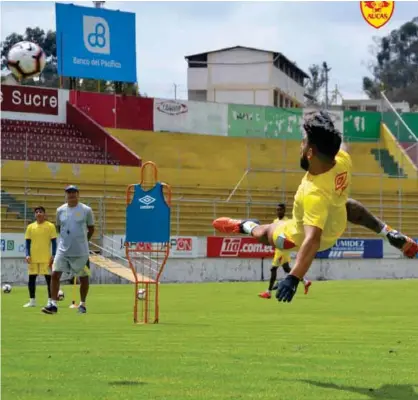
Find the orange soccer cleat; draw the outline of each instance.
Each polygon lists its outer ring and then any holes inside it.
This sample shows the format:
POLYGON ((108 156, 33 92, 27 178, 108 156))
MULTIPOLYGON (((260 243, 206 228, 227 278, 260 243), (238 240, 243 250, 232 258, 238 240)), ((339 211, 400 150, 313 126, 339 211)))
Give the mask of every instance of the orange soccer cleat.
POLYGON ((387 233, 387 238, 391 245, 397 248, 403 252, 404 256, 411 258, 415 258, 418 253, 418 244, 414 240, 407 236, 395 230, 392 230, 387 233))
POLYGON ((406 241, 402 248, 403 253, 406 257, 411 258, 415 258, 418 253, 418 243, 417 243, 412 239, 408 237, 406 237, 406 241))
POLYGON ((232 233, 241 233, 241 231, 240 227, 243 221, 241 220, 232 219, 227 217, 222 217, 215 219, 212 224, 215 229, 220 232, 229 234, 232 233))
POLYGON ((313 283, 309 280, 305 280, 304 283, 304 294, 307 295, 309 291, 309 289, 312 284, 313 283))
POLYGON ((258 294, 258 297, 266 299, 271 299, 271 293, 267 291, 263 292, 262 292, 258 294))

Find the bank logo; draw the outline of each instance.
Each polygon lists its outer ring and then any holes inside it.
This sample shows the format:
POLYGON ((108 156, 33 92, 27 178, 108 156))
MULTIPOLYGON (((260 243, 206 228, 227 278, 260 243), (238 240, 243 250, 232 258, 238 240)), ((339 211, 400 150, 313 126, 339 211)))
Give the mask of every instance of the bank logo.
POLYGON ((83 34, 84 44, 87 50, 92 53, 101 54, 111 54, 110 39, 110 29, 108 24, 106 20, 100 17, 90 16, 83 15, 83 34))

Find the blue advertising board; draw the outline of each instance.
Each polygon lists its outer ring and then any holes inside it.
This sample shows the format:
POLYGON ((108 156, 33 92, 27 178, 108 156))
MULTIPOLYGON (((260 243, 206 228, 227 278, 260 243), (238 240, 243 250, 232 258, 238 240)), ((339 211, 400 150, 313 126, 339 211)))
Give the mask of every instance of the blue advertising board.
POLYGON ((368 239, 346 238, 340 238, 333 247, 327 250, 317 253, 316 258, 327 259, 355 259, 374 258, 378 259, 383 258, 383 239, 368 239))
MULTIPOLYGON (((418 243, 418 238, 416 238, 415 241, 416 242, 418 243)), ((416 258, 418 258, 418 254, 417 252, 416 258)))
POLYGON ((136 82, 136 48, 135 25, 135 14, 105 9, 76 6, 72 4, 64 4, 56 3, 56 35, 58 72, 60 76, 87 78, 126 82, 136 82))

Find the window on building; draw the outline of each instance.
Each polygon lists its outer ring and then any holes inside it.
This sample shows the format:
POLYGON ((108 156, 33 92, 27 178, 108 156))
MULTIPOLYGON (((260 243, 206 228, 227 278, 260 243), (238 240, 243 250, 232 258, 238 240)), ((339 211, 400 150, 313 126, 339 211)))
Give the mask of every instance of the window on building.
POLYGON ((273 103, 274 107, 278 107, 279 105, 279 94, 278 90, 275 89, 273 92, 273 103))
POLYGON ((191 68, 207 68, 207 54, 203 54, 199 55, 193 56, 188 59, 188 67, 191 68))
POLYGON ((360 109, 360 107, 355 105, 350 105, 352 106, 348 106, 348 110, 355 111, 359 111, 360 109))
POLYGON ((365 111, 376 112, 377 110, 377 106, 375 105, 366 105, 365 107, 365 111))
POLYGON ((282 108, 284 107, 284 98, 282 94, 280 94, 280 96, 279 107, 282 108))

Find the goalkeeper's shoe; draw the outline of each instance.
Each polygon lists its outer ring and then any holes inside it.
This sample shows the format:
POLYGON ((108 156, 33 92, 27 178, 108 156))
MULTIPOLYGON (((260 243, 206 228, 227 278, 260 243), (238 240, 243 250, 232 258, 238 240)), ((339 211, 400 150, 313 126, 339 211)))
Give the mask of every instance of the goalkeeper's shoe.
POLYGON ((404 256, 411 258, 415 258, 418 253, 418 244, 414 240, 403 234, 395 230, 388 231, 387 238, 391 245, 403 252, 404 256))
POLYGON ((271 299, 271 293, 269 291, 266 291, 264 292, 259 293, 258 297, 259 296, 261 298, 267 299, 271 299))
POLYGON ((238 234, 241 233, 245 233, 243 230, 243 224, 248 221, 253 222, 256 224, 260 224, 258 220, 250 219, 241 220, 233 219, 226 217, 222 217, 215 219, 212 224, 215 229, 222 233, 228 233, 226 234, 234 233, 238 234))

